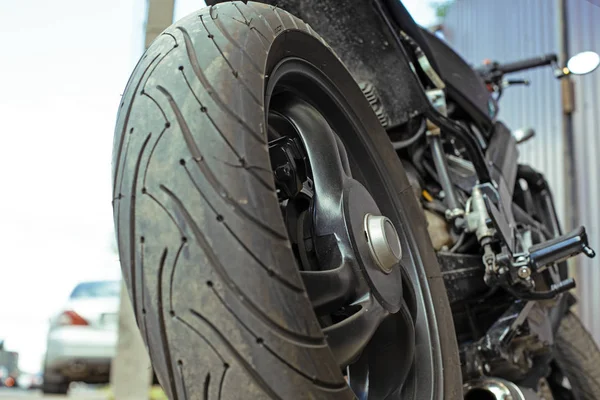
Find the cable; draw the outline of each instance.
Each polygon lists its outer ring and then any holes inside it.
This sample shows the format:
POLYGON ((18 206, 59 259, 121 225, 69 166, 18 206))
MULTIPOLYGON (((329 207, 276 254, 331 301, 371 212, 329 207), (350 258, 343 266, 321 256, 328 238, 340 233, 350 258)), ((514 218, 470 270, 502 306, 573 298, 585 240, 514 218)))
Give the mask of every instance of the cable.
POLYGON ((427 119, 423 118, 418 130, 413 136, 405 140, 401 141, 392 142, 394 150, 400 150, 405 148, 415 143, 426 131, 426 120, 427 119))
POLYGON ((439 201, 434 199, 433 201, 429 202, 423 202, 423 206, 429 210, 432 211, 439 213, 443 215, 445 212, 447 208, 443 203, 439 201))
POLYGON ((471 162, 472 162, 480 182, 481 183, 492 182, 492 180, 486 159, 478 142, 476 137, 471 134, 469 130, 465 128, 459 123, 443 115, 432 107, 430 107, 424 114, 436 125, 442 129, 442 131, 447 131, 463 144, 471 162))
POLYGON ((512 203, 512 210, 516 221, 519 222, 537 227, 546 237, 553 237, 550 231, 541 223, 537 221, 524 210, 515 203, 512 203))
POLYGON ((418 172, 423 176, 425 175, 425 171, 423 168, 421 161, 422 159, 427 146, 421 146, 423 147, 418 147, 413 153, 412 157, 411 157, 413 164, 413 165, 418 172))
POLYGON ((439 185, 439 179, 437 173, 434 168, 425 161, 422 163, 424 169, 439 185))
POLYGON ((449 253, 453 253, 457 251, 456 250, 460 248, 464 242, 466 235, 467 234, 463 231, 460 235, 457 241, 448 251, 449 253))

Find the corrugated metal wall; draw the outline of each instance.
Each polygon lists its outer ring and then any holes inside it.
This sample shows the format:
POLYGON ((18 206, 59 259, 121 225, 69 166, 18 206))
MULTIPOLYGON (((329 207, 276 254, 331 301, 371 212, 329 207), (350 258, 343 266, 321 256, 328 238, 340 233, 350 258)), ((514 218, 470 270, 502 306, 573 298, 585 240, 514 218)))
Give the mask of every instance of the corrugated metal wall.
MULTIPOLYGON (((580 223, 586 226, 593 248, 600 252, 600 112, 600 69, 586 76, 573 77, 575 88, 575 111, 573 118, 575 161, 578 184, 578 210, 580 223)), ((571 55, 590 50, 600 53, 600 2, 584 0, 567 0, 567 19, 569 35, 569 51, 571 55)), ((579 257, 578 286, 581 300, 579 310, 581 316, 592 332, 597 342, 600 343, 600 321, 598 317, 600 310, 600 262, 598 258, 590 260, 584 257, 579 257)))
MULTIPOLYGON (((592 247, 600 251, 600 184, 599 180, 600 162, 600 116, 596 110, 600 107, 600 70, 587 76, 574 77, 576 109, 574 116, 574 141, 577 179, 579 186, 577 204, 566 204, 565 179, 564 168, 561 98, 560 84, 554 78, 551 69, 544 68, 514 75, 532 80, 531 87, 515 87, 507 89, 500 103, 501 110, 500 117, 513 129, 526 126, 534 127, 537 132, 536 138, 520 146, 521 162, 528 163, 545 173, 554 191, 557 209, 564 226, 565 207, 578 207, 579 223, 587 227, 592 247)), ((554 0, 456 0, 444 23, 444 33, 449 43, 471 63, 478 64, 485 58, 506 62, 559 51, 558 3, 554 0)), ((587 49, 600 53, 600 7, 586 0, 567 0, 569 39, 570 55, 587 49)), ((600 305, 600 274, 599 261, 579 256, 578 261, 579 314, 600 343, 600 319, 596 318, 600 305)))

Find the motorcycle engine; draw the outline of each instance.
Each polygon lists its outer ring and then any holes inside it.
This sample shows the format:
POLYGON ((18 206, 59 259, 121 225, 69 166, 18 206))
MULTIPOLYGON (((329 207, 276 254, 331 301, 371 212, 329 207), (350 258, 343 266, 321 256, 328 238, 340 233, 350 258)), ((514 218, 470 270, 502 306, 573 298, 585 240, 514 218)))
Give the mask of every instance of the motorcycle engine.
MULTIPOLYGON (((435 250, 438 251, 448 248, 455 244, 456 241, 451 232, 451 226, 443 216, 443 215, 422 207, 427 223, 428 232, 435 250)), ((409 163, 404 163, 405 170, 417 201, 422 205, 421 200, 420 200, 423 194, 423 189, 417 170, 409 163)))

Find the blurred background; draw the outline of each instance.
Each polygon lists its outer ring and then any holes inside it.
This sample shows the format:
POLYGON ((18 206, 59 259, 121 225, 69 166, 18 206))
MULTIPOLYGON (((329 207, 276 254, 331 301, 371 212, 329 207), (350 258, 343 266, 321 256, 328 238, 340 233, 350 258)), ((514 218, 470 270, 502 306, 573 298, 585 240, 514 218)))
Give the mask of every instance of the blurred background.
MULTIPOLYGON (((79 343, 71 352, 92 351, 99 357, 112 358, 117 329, 118 291, 120 275, 111 208, 111 157, 113 132, 120 95, 134 66, 143 51, 147 32, 161 25, 160 15, 148 23, 153 10, 170 10, 174 21, 204 6, 202 0, 108 0, 101 2, 74 0, 0 2, 0 31, 3 37, 0 61, 0 114, 1 118, 0 159, 4 192, 0 200, 0 247, 3 255, 0 274, 0 397, 39 396, 44 361, 66 343, 79 343), (86 323, 90 332, 75 337, 70 328, 86 323)), ((501 105, 501 116, 511 128, 534 127, 538 137, 519 148, 525 161, 547 174, 553 188, 559 213, 566 227, 585 223, 593 247, 600 248, 600 193, 596 155, 600 149, 598 116, 594 112, 600 99, 600 73, 556 83, 549 69, 523 73, 521 77, 532 81, 532 87, 507 89, 501 105)), ((587 50, 600 51, 600 9, 598 2, 587 0, 508 0, 500 2, 493 0, 403 0, 418 23, 435 29, 473 65, 487 58, 505 62, 553 52, 565 55, 587 50)), ((594 321, 593 314, 599 302, 600 274, 588 260, 581 259, 572 267, 578 278, 579 312, 595 336, 600 340, 600 320, 594 321)), ((105 398, 111 395, 101 386, 108 382, 108 373, 101 364, 96 371, 100 388, 74 384, 70 388, 70 397, 105 398)), ((55 385, 56 393, 65 389, 55 385)))

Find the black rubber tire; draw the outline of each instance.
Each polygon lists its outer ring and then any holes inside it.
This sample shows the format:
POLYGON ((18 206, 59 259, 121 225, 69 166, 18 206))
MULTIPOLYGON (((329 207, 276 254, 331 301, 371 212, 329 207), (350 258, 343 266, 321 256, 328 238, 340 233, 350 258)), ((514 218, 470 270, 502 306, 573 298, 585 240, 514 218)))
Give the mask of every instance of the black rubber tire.
POLYGON ((45 394, 54 394, 63 395, 67 394, 69 386, 69 383, 63 382, 59 383, 47 382, 44 381, 42 384, 42 392, 45 394))
POLYGON ((569 380, 574 395, 577 400, 593 400, 600 399, 600 351, 593 338, 583 325, 577 316, 569 311, 562 320, 556 339, 556 360, 563 373, 569 380))
POLYGON ((349 399, 353 397, 328 347, 300 278, 280 213, 267 151, 264 104, 265 79, 277 61, 292 55, 285 47, 285 40, 301 40, 319 60, 318 64, 342 91, 365 123, 373 126, 372 140, 397 186, 397 195, 406 198, 410 208, 406 212, 424 268, 422 279, 431 287, 434 315, 443 331, 438 338, 443 355, 443 386, 439 389, 446 399, 462 398, 459 359, 451 314, 441 274, 426 229, 426 225, 400 163, 369 104, 343 65, 309 26, 283 10, 257 3, 231 2, 204 9, 177 22, 156 39, 139 62, 125 90, 118 117, 113 153, 114 215, 122 267, 142 335, 147 344, 157 376, 170 399, 349 399))

